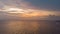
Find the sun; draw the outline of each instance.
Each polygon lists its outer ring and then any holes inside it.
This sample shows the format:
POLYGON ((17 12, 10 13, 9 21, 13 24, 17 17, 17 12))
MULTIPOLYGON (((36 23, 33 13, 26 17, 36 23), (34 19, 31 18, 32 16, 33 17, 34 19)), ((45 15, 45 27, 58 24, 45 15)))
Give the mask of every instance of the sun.
POLYGON ((24 9, 14 8, 10 8, 7 10, 14 11, 22 11, 24 9))

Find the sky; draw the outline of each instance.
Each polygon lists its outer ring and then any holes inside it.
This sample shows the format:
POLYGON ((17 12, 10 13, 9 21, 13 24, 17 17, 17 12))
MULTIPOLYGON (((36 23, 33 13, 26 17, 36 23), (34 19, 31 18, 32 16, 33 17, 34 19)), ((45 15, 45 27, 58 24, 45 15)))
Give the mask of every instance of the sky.
POLYGON ((35 8, 47 10, 55 10, 53 11, 57 10, 55 11, 60 11, 60 0, 0 0, 0 5, 1 3, 0 7, 2 8, 4 6, 12 6, 19 7, 23 7, 21 6, 28 8, 35 8))
POLYGON ((34 16, 38 16, 41 15, 39 16, 44 15, 42 16, 47 15, 51 15, 49 14, 53 15, 57 15, 60 16, 60 0, 0 0, 0 11, 1 13, 0 14, 8 12, 6 13, 21 13, 26 14, 22 16, 30 16, 28 15, 32 16, 30 15, 34 16), (32 12, 32 13, 31 14, 31 12, 32 12))

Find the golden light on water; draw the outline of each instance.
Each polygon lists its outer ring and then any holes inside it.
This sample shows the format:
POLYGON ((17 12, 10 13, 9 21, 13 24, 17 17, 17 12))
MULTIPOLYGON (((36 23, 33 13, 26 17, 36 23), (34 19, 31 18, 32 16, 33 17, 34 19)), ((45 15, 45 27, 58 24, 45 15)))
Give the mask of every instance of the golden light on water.
POLYGON ((33 22, 35 21, 29 23, 29 20, 28 22, 24 21, 11 21, 5 25, 8 29, 8 31, 13 32, 18 32, 18 31, 24 33, 27 29, 27 31, 32 32, 30 31, 34 32, 37 31, 40 26, 37 22, 33 22), (23 32, 23 31, 24 31, 24 32, 23 32))

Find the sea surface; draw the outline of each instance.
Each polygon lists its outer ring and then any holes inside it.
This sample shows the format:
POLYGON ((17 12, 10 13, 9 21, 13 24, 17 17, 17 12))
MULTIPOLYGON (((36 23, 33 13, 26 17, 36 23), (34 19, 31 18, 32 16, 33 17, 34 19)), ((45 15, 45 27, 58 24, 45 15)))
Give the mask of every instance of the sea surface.
POLYGON ((42 20, 43 21, 39 20, 14 20, 10 21, 6 20, 8 21, 0 20, 0 34, 60 34, 60 21, 44 21, 42 20))

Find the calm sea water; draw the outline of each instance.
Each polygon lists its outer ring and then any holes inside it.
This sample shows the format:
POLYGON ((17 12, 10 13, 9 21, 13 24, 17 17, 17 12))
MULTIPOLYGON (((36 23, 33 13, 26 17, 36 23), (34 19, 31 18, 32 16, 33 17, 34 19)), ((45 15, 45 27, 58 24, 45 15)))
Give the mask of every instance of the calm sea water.
POLYGON ((0 34, 60 34, 60 22, 52 21, 0 21, 0 34))

